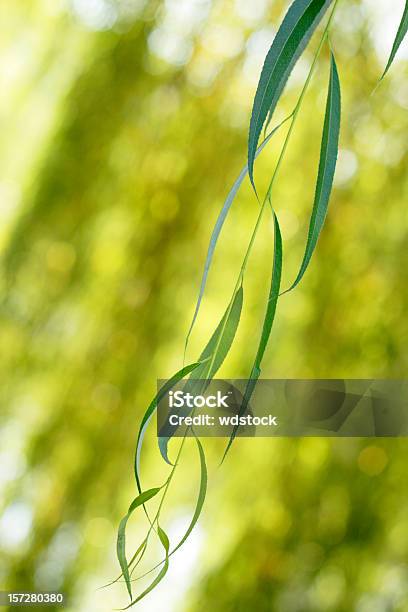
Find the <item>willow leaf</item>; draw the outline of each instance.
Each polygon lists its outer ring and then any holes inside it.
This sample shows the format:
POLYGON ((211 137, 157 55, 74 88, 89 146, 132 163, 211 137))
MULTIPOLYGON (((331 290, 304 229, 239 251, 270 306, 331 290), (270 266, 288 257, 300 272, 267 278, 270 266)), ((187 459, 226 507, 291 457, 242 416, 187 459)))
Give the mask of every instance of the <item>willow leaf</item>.
POLYGON ((380 80, 384 78, 387 73, 393 62, 397 52, 400 46, 403 41, 408 30, 408 0, 406 0, 405 8, 403 14, 393 45, 386 67, 382 76, 380 80))
POLYGON ((130 505, 127 513, 120 522, 118 530, 117 543, 117 556, 126 584, 130 599, 132 599, 131 585, 130 581, 129 568, 126 557, 126 528, 128 520, 135 509, 144 504, 153 497, 160 491, 160 487, 150 489, 142 493, 134 499, 130 505))
MULTIPOLYGON (((226 198, 222 208, 219 214, 212 232, 208 248, 198 296, 193 316, 187 335, 185 345, 185 353, 186 351, 190 336, 198 315, 205 289, 209 272, 217 242, 228 213, 241 185, 248 174, 248 164, 246 164, 241 171, 234 183, 226 198)), ((260 153, 273 136, 290 117, 286 117, 279 125, 275 127, 263 141, 257 149, 255 155, 255 160, 260 153)))
POLYGON ((293 68, 309 41, 317 26, 333 0, 295 0, 286 14, 267 55, 264 63, 254 100, 250 123, 248 146, 248 169, 251 182, 255 190, 253 172, 256 149, 262 129, 268 114, 272 116, 281 95, 293 68))
POLYGON ((200 365, 194 370, 194 378, 211 380, 221 366, 229 351, 236 333, 240 319, 243 301, 243 287, 241 285, 234 297, 231 308, 229 306, 207 345, 203 351, 199 359, 200 365))
POLYGON ((330 78, 321 146, 319 167, 312 213, 309 228, 307 242, 303 259, 297 277, 291 286, 286 292, 292 290, 300 281, 305 273, 316 246, 326 216, 332 188, 337 159, 341 114, 341 98, 339 77, 334 56, 331 53, 331 61, 330 78))
MULTIPOLYGON (((187 388, 189 392, 193 392, 197 383, 201 386, 201 391, 203 391, 201 380, 210 381, 221 366, 229 351, 235 336, 238 326, 242 309, 243 297, 243 289, 242 284, 234 296, 232 303, 228 307, 215 331, 200 357, 198 366, 194 372, 194 378, 201 381, 196 383, 196 380, 192 380, 187 383, 187 388)), ((165 436, 159 436, 158 443, 160 452, 164 460, 170 465, 172 465, 168 457, 168 443, 172 435, 165 436)), ((173 431, 178 428, 174 425, 173 431)))
MULTIPOLYGON (((132 566, 132 570, 130 573, 131 576, 133 572, 143 558, 147 548, 149 536, 150 534, 149 532, 146 537, 139 546, 137 550, 136 550, 128 564, 128 566, 129 570, 132 566)), ((120 578, 122 576, 119 576, 119 580, 120 578)))
MULTIPOLYGON (((206 495, 208 478, 205 455, 202 445, 199 439, 195 437, 199 453, 200 463, 200 486, 195 508, 191 521, 185 533, 176 546, 169 552, 169 557, 173 555, 177 550, 181 548, 193 530, 201 514, 206 495)), ((158 563, 151 569, 134 580, 139 580, 148 575, 162 565, 165 561, 165 559, 158 563)))
POLYGON ((166 554, 166 556, 168 556, 169 550, 170 545, 168 536, 167 535, 163 529, 158 524, 158 535, 161 542, 165 550, 166 554))
POLYGON ((161 581, 165 576, 168 570, 169 564, 169 549, 170 545, 168 536, 162 528, 158 524, 158 535, 166 554, 164 563, 162 568, 156 577, 146 589, 127 606, 121 610, 126 610, 128 609, 140 601, 156 587, 161 581))
MULTIPOLYGON (((269 340, 275 316, 277 303, 279 295, 282 269, 282 239, 278 219, 274 212, 274 224, 275 236, 273 266, 271 283, 266 311, 263 324, 260 341, 250 376, 244 394, 240 410, 240 416, 244 414, 246 410, 261 371, 260 369, 262 360, 269 340)), ((228 442, 222 461, 224 461, 229 450, 237 434, 238 426, 235 426, 228 442)))
POLYGON ((153 415, 157 408, 157 406, 160 401, 176 383, 196 369, 202 362, 197 362, 182 368, 167 381, 162 387, 153 399, 146 411, 142 419, 139 430, 137 440, 135 457, 134 470, 137 486, 140 494, 141 493, 140 470, 140 459, 143 441, 146 430, 153 415))
POLYGON ((204 503, 206 495, 208 478, 205 455, 202 445, 199 439, 195 436, 196 441, 199 453, 200 463, 200 486, 195 509, 190 523, 182 538, 171 552, 170 555, 173 555, 185 542, 194 528, 200 516, 204 503))
MULTIPOLYGON (((143 556, 147 546, 148 541, 148 537, 146 537, 139 546, 132 558, 127 565, 127 568, 129 569, 140 554, 143 558, 143 556)), ((115 579, 110 582, 105 584, 100 587, 98 587, 98 590, 106 588, 114 584, 119 581, 122 577, 124 573, 120 573, 115 579)), ((132 573, 131 571, 130 576, 132 573)), ((129 581, 132 582, 132 580, 129 581)))

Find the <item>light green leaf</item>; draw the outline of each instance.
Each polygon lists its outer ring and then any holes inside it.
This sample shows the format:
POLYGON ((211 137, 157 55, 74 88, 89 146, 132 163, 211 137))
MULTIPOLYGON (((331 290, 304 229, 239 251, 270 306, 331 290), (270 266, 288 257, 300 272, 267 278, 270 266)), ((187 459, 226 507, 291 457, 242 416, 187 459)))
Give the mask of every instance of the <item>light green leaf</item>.
POLYGON ((168 570, 169 564, 169 549, 170 545, 168 536, 167 535, 162 528, 158 524, 158 532, 159 538, 165 550, 166 555, 164 561, 163 566, 159 573, 149 586, 137 597, 127 606, 121 610, 126 610, 128 609, 140 601, 158 585, 165 576, 168 570))
MULTIPOLYGON (((138 557, 142 558, 146 549, 148 541, 148 535, 142 542, 127 565, 128 570, 129 569, 137 558, 138 557)), ((105 584, 98 588, 98 590, 109 587, 117 582, 122 578, 123 574, 124 573, 120 573, 115 579, 106 584, 105 584)), ((138 563, 139 561, 141 559, 138 559, 138 563)))
MULTIPOLYGON (((208 479, 206 461, 204 451, 201 443, 199 439, 195 437, 199 453, 200 463, 200 482, 199 491, 193 515, 189 525, 183 536, 176 546, 169 552, 169 557, 173 555, 179 548, 181 548, 193 530, 201 514, 206 495, 208 479)), ((148 575, 162 565, 165 561, 165 559, 146 572, 134 580, 139 580, 148 575)))
POLYGON ((384 78, 392 64, 398 50, 400 46, 404 39, 408 29, 408 0, 406 0, 405 8, 403 14, 393 45, 386 67, 382 76, 380 80, 384 78))
POLYGON ((211 380, 221 366, 229 351, 236 333, 240 319, 243 301, 243 287, 241 286, 235 294, 231 307, 228 307, 225 313, 207 345, 200 356, 199 361, 201 364, 194 372, 194 378, 211 380))
POLYGON ((171 551, 171 555, 175 553, 185 542, 194 528, 198 520, 202 510, 206 496, 208 476, 204 451, 201 443, 199 439, 195 437, 199 453, 200 463, 200 485, 194 513, 191 521, 185 533, 175 548, 171 551))
MULTIPOLYGON (((228 213, 241 185, 248 173, 248 164, 246 164, 238 176, 228 194, 214 226, 211 236, 209 244, 197 301, 191 323, 186 337, 184 354, 186 354, 187 347, 192 330, 196 321, 205 289, 209 272, 217 242, 228 213)), ((292 115, 287 117, 267 135, 256 151, 255 158, 257 157, 272 137, 280 128, 285 123, 289 120, 292 115)))
MULTIPOLYGON (((195 380, 203 380, 209 382, 221 366, 229 351, 235 336, 238 326, 241 314, 243 299, 243 288, 241 285, 233 299, 226 310, 220 322, 200 357, 198 366, 194 371, 194 380, 189 381, 186 388, 192 393, 196 384, 200 385, 201 392, 203 392, 203 383, 196 383, 195 380)), ((159 450, 164 460, 171 465, 168 455, 168 443, 172 435, 168 436, 160 436, 158 439, 159 450)), ((175 426, 174 431, 178 428, 175 426)))
POLYGON ((170 545, 168 536, 167 535, 162 528, 158 524, 158 532, 159 538, 166 552, 166 556, 168 556, 169 548, 170 545))
MULTIPOLYGON (((276 214, 273 212, 275 236, 273 266, 271 284, 268 300, 260 341, 252 369, 251 374, 246 387, 240 410, 240 416, 245 413, 257 381, 260 375, 260 367, 270 336, 275 316, 277 303, 279 295, 282 269, 282 239, 278 220, 276 214)), ((227 445, 222 461, 223 463, 237 433, 238 425, 233 430, 227 445)))
POLYGON ((126 528, 128 520, 135 509, 145 503, 156 495, 160 491, 160 487, 150 489, 142 493, 134 499, 130 505, 127 513, 120 522, 118 530, 117 543, 117 556, 127 588, 130 598, 132 599, 131 585, 130 581, 129 568, 126 557, 126 528))
POLYGON ((134 470, 137 486, 140 493, 141 493, 140 471, 140 459, 143 441, 146 430, 159 402, 174 385, 193 371, 201 364, 201 362, 197 362, 184 367, 175 374, 166 382, 153 399, 146 411, 142 419, 139 429, 136 446, 134 470))
POLYGON ((334 57, 331 53, 331 62, 330 79, 321 147, 319 167, 314 202, 309 228, 307 242, 303 259, 297 277, 289 289, 285 293, 293 289, 301 280, 308 266, 314 251, 325 220, 332 188, 337 159, 341 114, 341 98, 339 77, 334 57))
POLYGON ((285 17, 277 33, 265 60, 255 96, 251 117, 248 144, 248 166, 250 180, 255 189, 253 170, 258 141, 268 113, 272 116, 281 95, 292 70, 330 4, 333 0, 294 0, 285 17))

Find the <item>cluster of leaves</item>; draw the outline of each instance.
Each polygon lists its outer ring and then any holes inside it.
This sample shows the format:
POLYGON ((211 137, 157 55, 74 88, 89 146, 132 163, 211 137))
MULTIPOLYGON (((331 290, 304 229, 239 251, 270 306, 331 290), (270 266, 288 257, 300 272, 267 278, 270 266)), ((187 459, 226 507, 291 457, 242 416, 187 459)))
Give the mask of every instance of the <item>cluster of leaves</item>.
MULTIPOLYGON (((200 484, 194 512, 186 532, 177 544, 171 548, 168 536, 160 524, 160 513, 183 450, 185 437, 181 442, 175 462, 171 463, 168 456, 168 437, 159 439, 159 448, 164 461, 172 466, 169 477, 162 486, 143 491, 140 474, 140 462, 144 436, 160 400, 177 382, 189 376, 189 390, 194 389, 196 384, 208 384, 221 366, 231 347, 239 324, 243 303, 245 270, 264 212, 270 207, 273 217, 275 238, 270 290, 257 351, 249 377, 241 408, 244 413, 261 371, 262 361, 271 333, 279 297, 295 288, 304 276, 310 262, 326 217, 337 160, 341 111, 340 81, 333 50, 330 51, 330 71, 326 106, 315 192, 304 255, 296 278, 286 291, 281 291, 281 277, 283 256, 282 241, 278 217, 273 207, 272 191, 282 163, 306 92, 324 44, 329 43, 329 31, 338 0, 294 0, 284 18, 266 57, 254 99, 249 129, 248 148, 248 160, 228 194, 212 232, 197 302, 185 343, 184 356, 199 312, 216 245, 228 213, 242 183, 248 174, 260 206, 259 212, 230 301, 222 318, 198 360, 176 372, 160 390, 148 407, 141 422, 137 439, 134 471, 138 493, 119 525, 117 541, 117 555, 122 573, 114 582, 124 578, 130 598, 129 608, 145 597, 165 576, 169 566, 169 559, 186 541, 198 520, 204 503, 207 487, 207 469, 204 451, 199 439, 195 438, 200 461, 200 484), (293 112, 266 136, 266 133, 291 72, 329 8, 331 9, 309 72, 293 112), (280 154, 264 198, 260 201, 256 188, 254 173, 256 159, 275 133, 288 122, 289 126, 280 154), (132 575, 145 554, 150 536, 155 532, 164 550, 163 559, 140 579, 158 569, 158 573, 146 589, 134 598, 132 591, 132 575), (126 556, 126 526, 133 512, 142 506, 149 522, 149 528, 145 538, 129 561, 126 556), (158 509, 153 517, 148 513, 147 502, 161 495, 158 509), (263 128, 265 136, 260 146, 259 142, 263 128)), ((385 76, 408 29, 408 0, 389 59, 381 79, 385 76)), ((235 428, 224 452, 225 458, 237 433, 235 428)))

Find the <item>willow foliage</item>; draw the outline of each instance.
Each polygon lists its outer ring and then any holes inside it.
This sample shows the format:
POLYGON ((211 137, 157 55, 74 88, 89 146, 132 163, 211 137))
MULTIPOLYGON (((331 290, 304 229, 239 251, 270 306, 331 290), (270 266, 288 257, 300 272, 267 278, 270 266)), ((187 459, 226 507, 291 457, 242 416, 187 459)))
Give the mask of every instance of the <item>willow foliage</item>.
MULTIPOLYGON (((199 311, 218 238, 226 218, 241 185, 248 174, 258 200, 254 172, 257 157, 267 145, 281 124, 272 130, 258 147, 260 134, 271 122, 291 72, 307 46, 321 21, 327 17, 310 70, 293 111, 283 123, 289 122, 289 128, 266 192, 260 203, 259 213, 241 266, 231 298, 224 314, 198 360, 175 373, 152 400, 141 421, 136 447, 135 476, 138 493, 119 525, 117 544, 117 555, 122 574, 115 580, 124 579, 131 600, 126 609, 141 601, 165 576, 172 556, 185 542, 196 525, 204 504, 207 488, 207 469, 204 451, 199 439, 195 438, 199 457, 200 473, 197 500, 189 526, 180 540, 172 549, 167 535, 160 523, 160 514, 181 457, 185 438, 181 442, 176 458, 172 463, 168 456, 168 438, 159 438, 159 448, 164 460, 172 466, 167 480, 159 487, 143 491, 140 470, 143 439, 161 397, 179 381, 188 376, 198 379, 211 380, 229 353, 239 324, 244 295, 243 287, 247 264, 264 213, 270 208, 274 219, 275 243, 270 290, 258 347, 241 408, 245 409, 261 371, 263 357, 269 342, 281 292, 281 276, 283 261, 282 239, 273 194, 273 188, 286 153, 306 93, 323 46, 329 43, 329 35, 338 0, 293 0, 266 55, 255 95, 249 124, 248 153, 247 162, 229 191, 212 233, 194 314, 186 339, 184 355, 199 311), (135 511, 143 507, 150 523, 146 537, 128 562, 125 548, 127 523, 135 511), (133 574, 144 554, 149 540, 155 533, 162 546, 164 555, 152 569, 135 579, 133 574), (151 574, 157 572, 147 588, 137 595, 133 595, 132 582, 151 574), (149 514, 147 502, 156 497, 161 499, 154 515, 149 514)), ((314 201, 312 205, 304 255, 294 282, 284 293, 293 290, 303 278, 312 259, 328 210, 337 160, 340 129, 341 105, 341 92, 340 79, 333 50, 330 50, 330 64, 327 99, 321 142, 314 201)), ((382 79, 389 70, 408 28, 408 1, 401 21, 382 79)), ((226 448, 224 458, 231 447, 237 432, 235 428, 226 448)))

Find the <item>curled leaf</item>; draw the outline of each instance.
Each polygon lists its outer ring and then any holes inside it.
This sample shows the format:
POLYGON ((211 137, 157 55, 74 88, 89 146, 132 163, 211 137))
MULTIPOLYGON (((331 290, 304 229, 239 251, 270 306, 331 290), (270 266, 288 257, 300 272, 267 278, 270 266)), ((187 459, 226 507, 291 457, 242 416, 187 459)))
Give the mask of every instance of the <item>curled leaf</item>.
POLYGON ((146 430, 159 402, 172 387, 180 380, 185 377, 197 368, 200 364, 200 362, 196 362, 182 368, 167 381, 155 396, 145 412, 140 425, 137 439, 134 466, 134 470, 137 486, 140 493, 141 493, 140 471, 140 459, 143 441, 146 430))

